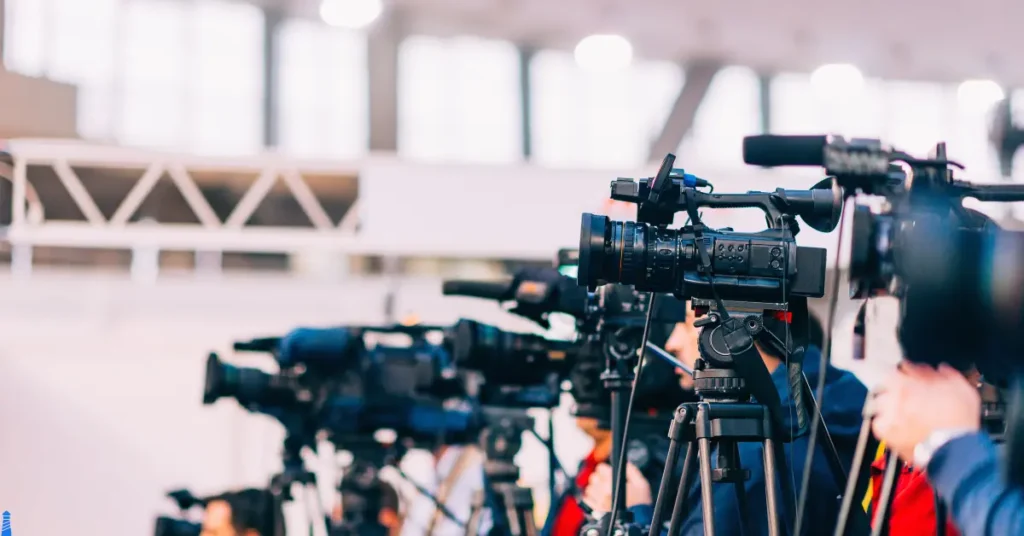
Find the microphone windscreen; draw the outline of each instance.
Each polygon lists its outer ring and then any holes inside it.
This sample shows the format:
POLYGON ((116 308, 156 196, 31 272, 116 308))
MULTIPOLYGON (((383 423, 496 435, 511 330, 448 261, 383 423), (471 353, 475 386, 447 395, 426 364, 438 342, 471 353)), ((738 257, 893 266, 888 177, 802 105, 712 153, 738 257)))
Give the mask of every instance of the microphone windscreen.
POLYGON ((745 137, 743 141, 743 156, 745 164, 768 167, 785 166, 824 166, 824 151, 827 141, 827 137, 822 135, 806 136, 788 135, 758 135, 745 137))

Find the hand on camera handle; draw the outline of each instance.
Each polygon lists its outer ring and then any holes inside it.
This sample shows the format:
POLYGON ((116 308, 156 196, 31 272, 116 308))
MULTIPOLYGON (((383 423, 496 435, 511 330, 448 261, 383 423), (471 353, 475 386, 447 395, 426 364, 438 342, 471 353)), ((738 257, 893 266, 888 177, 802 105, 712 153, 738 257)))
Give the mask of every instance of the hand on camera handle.
POLYGON ((876 437, 906 462, 913 463, 915 449, 935 433, 945 430, 976 431, 980 429, 981 401, 977 388, 959 371, 944 364, 937 369, 928 365, 905 362, 874 393, 872 403, 874 407, 872 429, 876 437))
MULTIPOLYGON (((614 482, 614 477, 610 464, 604 463, 599 465, 591 476, 583 495, 583 500, 595 513, 599 512, 604 513, 610 512, 612 503, 612 493, 614 482)), ((652 491, 650 485, 640 470, 630 462, 626 468, 626 481, 625 485, 626 503, 627 509, 639 505, 648 505, 653 503, 652 491)))

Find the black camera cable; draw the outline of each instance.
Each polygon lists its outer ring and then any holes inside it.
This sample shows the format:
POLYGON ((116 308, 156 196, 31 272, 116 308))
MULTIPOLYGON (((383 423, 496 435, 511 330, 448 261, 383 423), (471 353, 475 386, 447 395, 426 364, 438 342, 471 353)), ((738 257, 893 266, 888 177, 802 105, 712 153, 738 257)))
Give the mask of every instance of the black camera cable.
POLYGON ((612 454, 618 456, 618 464, 619 470, 614 478, 612 502, 608 525, 608 533, 612 534, 615 529, 615 523, 618 512, 619 498, 623 492, 622 488, 624 481, 628 436, 629 427, 637 386, 644 368, 643 366, 646 354, 646 349, 653 317, 656 293, 651 292, 649 296, 647 313, 640 346, 637 366, 627 404, 623 430, 622 445, 620 452, 612 454))
POLYGON ((808 437, 808 445, 801 482, 796 512, 796 520, 794 536, 802 536, 803 522, 809 496, 810 481, 821 419, 821 409, 824 403, 827 374, 827 369, 830 363, 832 340, 832 332, 835 327, 835 321, 838 305, 841 251, 846 213, 845 209, 841 213, 838 228, 836 260, 827 321, 827 326, 824 330, 818 375, 818 379, 814 395, 814 403, 811 409, 810 427, 808 437))
POLYGON ((431 500, 439 512, 457 525, 461 529, 467 529, 467 524, 459 519, 433 494, 407 475, 396 463, 394 466, 399 476, 405 481, 411 484, 417 492, 431 500))

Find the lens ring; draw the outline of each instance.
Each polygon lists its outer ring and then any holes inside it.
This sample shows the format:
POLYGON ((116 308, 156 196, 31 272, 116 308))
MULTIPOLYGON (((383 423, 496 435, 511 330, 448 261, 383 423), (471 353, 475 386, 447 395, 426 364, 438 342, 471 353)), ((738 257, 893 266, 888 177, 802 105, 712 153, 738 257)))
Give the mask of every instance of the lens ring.
POLYGON ((636 280, 636 257, 638 252, 636 250, 636 237, 639 225, 634 222, 623 222, 622 227, 622 250, 620 254, 619 274, 618 281, 624 284, 634 284, 636 280))
POLYGON ((608 229, 609 217, 585 213, 582 216, 578 268, 578 282, 583 286, 597 285, 603 276, 602 270, 606 255, 605 246, 606 236, 608 229))
POLYGON ((203 402, 205 404, 212 404, 222 396, 221 392, 224 379, 223 366, 216 353, 210 353, 207 360, 203 402))

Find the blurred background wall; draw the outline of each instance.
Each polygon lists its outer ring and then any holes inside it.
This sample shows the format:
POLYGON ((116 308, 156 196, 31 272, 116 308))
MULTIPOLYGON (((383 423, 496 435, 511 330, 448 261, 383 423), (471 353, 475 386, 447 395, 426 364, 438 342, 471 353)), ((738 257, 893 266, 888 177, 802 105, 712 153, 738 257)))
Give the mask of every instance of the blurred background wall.
MULTIPOLYGON (((278 334, 295 326, 394 321, 414 314, 426 322, 451 322, 462 315, 510 329, 535 329, 486 302, 442 298, 439 283, 445 277, 500 277, 520 267, 550 264, 555 248, 575 246, 580 212, 593 211, 628 220, 631 208, 605 201, 613 177, 651 175, 666 152, 676 152, 678 166, 714 182, 718 192, 807 187, 821 178, 816 170, 764 171, 742 165, 741 137, 756 133, 824 133, 879 137, 909 152, 925 153, 943 139, 974 181, 1022 181, 1024 173, 990 138, 998 103, 1014 112, 1023 100, 1024 66, 1012 54, 1024 44, 1012 21, 1024 18, 1024 6, 989 0, 956 3, 944 11, 918 2, 836 3, 790 0, 781 3, 560 0, 558 9, 546 0, 0 0, 3 18, 0 135, 8 140, 0 164, 0 264, 0 510, 11 510, 17 533, 133 536, 150 531, 155 514, 171 512, 163 492, 186 485, 201 493, 264 483, 279 463, 280 427, 224 401, 210 408, 200 405, 205 355, 241 338, 278 334), (920 25, 922 9, 930 12, 929 32, 905 32, 920 25)), ((830 277, 841 277, 833 359, 870 383, 899 358, 892 304, 869 305, 868 362, 852 362, 852 328, 859 305, 846 299, 845 260, 833 234, 803 230, 800 243, 830 249, 830 277)), ((573 468, 589 446, 573 425, 565 404, 557 413, 560 458, 573 468)), ((760 230, 758 213, 708 213, 712 225, 760 230)), ((529 463, 523 475, 546 510, 546 466, 529 463)), ((1007 226, 1018 227, 1023 206, 977 206, 1007 226)), ((325 498, 333 460, 319 460, 325 498)), ((539 443, 529 441, 521 457, 543 457, 539 443)), ((825 319, 827 297, 811 305, 825 319)))

